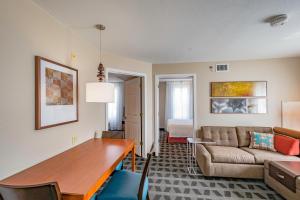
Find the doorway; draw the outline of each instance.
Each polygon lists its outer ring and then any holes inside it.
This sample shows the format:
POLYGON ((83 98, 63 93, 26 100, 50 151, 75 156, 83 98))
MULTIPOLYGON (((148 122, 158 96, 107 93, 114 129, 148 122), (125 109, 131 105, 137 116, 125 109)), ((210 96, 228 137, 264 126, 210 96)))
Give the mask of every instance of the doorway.
POLYGON ((156 153, 159 153, 159 139, 161 134, 167 135, 167 142, 172 143, 186 143, 186 138, 191 137, 195 137, 195 131, 197 127, 196 102, 196 74, 162 74, 160 75, 155 75, 155 149, 156 153))
POLYGON ((130 72, 118 71, 110 69, 107 73, 107 80, 115 85, 115 99, 114 103, 110 103, 106 105, 106 130, 114 134, 118 134, 123 136, 121 138, 127 139, 131 139, 135 141, 136 149, 136 153, 139 157, 145 155, 145 136, 145 105, 145 77, 139 74, 131 73, 130 72))

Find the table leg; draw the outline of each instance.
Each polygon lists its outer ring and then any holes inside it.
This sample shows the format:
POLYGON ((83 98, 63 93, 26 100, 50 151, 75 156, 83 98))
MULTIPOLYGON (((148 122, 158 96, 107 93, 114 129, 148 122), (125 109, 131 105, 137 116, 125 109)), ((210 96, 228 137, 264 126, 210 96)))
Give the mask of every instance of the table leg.
POLYGON ((132 152, 132 170, 134 173, 136 165, 135 164, 136 155, 135 154, 136 150, 135 145, 133 145, 132 152))
POLYGON ((195 166, 196 166, 196 144, 193 144, 192 149, 193 147, 193 154, 192 152, 193 157, 192 155, 193 160, 192 164, 193 168, 193 172, 195 176, 197 174, 195 166))
POLYGON ((187 142, 187 170, 189 174, 192 174, 191 169, 192 171, 192 163, 191 165, 192 160, 191 149, 190 150, 191 147, 189 142, 187 142))
POLYGON ((187 141, 186 148, 186 167, 189 172, 188 168, 189 170, 189 155, 188 148, 189 144, 187 141))

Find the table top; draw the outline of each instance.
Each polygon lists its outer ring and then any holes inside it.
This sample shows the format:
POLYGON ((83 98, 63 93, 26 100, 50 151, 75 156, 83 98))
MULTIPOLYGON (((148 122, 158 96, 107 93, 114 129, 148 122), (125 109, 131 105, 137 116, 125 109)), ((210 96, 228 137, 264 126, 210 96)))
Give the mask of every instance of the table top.
POLYGON ((215 142, 211 139, 194 138, 187 138, 187 142, 193 144, 214 144, 217 142, 215 142))
POLYGON ((101 186, 113 171, 118 164, 134 147, 134 141, 127 139, 91 139, 83 143, 53 157, 16 174, 1 181, 0 184, 15 185, 32 185, 50 182, 57 182, 62 194, 67 194, 78 195, 82 199, 87 199, 92 196, 97 189, 101 186))
POLYGON ((288 172, 293 176, 300 176, 300 161, 273 161, 272 164, 281 168, 286 169, 284 170, 288 172))

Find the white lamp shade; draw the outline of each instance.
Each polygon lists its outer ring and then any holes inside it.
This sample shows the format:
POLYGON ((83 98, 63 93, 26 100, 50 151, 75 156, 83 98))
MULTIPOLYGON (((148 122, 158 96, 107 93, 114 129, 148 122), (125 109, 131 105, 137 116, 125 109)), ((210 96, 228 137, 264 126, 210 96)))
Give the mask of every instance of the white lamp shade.
POLYGON ((102 82, 94 82, 90 83, 87 83, 86 86, 86 102, 92 102, 109 103, 114 102, 114 86, 112 83, 102 82))

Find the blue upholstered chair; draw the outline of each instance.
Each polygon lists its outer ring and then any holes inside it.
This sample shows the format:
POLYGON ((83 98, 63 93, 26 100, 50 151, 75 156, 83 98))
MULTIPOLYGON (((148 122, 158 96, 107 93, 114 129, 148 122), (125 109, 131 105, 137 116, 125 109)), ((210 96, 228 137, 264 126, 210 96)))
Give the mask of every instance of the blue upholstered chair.
POLYGON ((119 171, 123 169, 123 161, 121 161, 117 166, 115 169, 115 171, 119 171))
POLYGON ((124 170, 116 171, 109 182, 107 184, 103 190, 96 196, 96 200, 149 200, 148 187, 149 183, 147 178, 149 169, 149 165, 151 158, 151 154, 148 154, 146 163, 144 167, 143 172, 142 174, 124 170))

